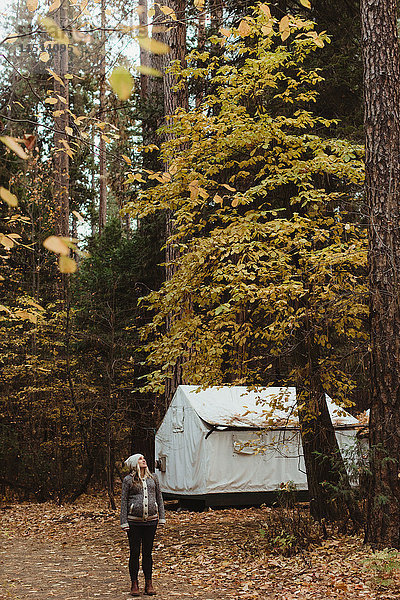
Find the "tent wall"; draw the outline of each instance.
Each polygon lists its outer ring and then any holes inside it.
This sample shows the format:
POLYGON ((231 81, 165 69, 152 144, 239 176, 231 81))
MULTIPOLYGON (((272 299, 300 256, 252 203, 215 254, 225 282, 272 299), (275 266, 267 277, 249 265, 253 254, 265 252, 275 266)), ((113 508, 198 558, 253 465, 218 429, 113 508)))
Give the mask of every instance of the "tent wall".
MULTIPOLYGON (((235 427, 214 430, 198 415, 199 402, 196 396, 197 406, 191 395, 191 386, 179 386, 165 417, 156 435, 155 444, 156 458, 165 457, 165 471, 157 470, 163 493, 170 497, 205 501, 208 506, 216 505, 243 504, 266 501, 284 482, 293 481, 298 490, 305 494, 307 490, 307 481, 299 428, 295 426, 259 431, 252 429, 235 427)), ((349 415, 344 429, 336 426, 336 434, 340 448, 348 454, 348 448, 355 444, 357 430, 351 420, 358 422, 349 415)), ((231 410, 236 420, 240 407, 247 415, 249 396, 243 397, 241 387, 237 394, 235 412, 231 410)), ((209 405, 205 402, 200 408, 204 410, 209 405)), ((212 398, 212 404, 217 401, 217 396, 212 398)), ((212 409, 217 414, 217 406, 212 409)))
POLYGON ((300 436, 298 431, 289 430, 283 431, 271 431, 260 433, 249 431, 214 431, 207 440, 209 447, 209 455, 206 491, 211 493, 275 491, 282 482, 293 481, 299 489, 307 489, 304 461, 302 456, 300 436))
POLYGON ((205 439, 208 429, 194 411, 179 388, 178 389, 173 400, 156 435, 155 442, 155 450, 156 460, 165 455, 166 472, 157 471, 163 493, 183 494, 202 494, 206 493, 207 440, 205 439))

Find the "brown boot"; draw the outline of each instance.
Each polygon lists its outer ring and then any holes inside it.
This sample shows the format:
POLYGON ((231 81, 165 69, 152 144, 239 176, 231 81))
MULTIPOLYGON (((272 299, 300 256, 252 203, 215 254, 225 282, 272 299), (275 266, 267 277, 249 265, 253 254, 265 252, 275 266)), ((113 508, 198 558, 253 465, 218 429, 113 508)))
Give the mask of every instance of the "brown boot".
POLYGON ((156 593, 154 588, 152 584, 152 580, 150 579, 151 580, 146 580, 145 585, 145 594, 150 595, 155 595, 156 593))
POLYGON ((140 594, 138 583, 138 580, 133 580, 135 581, 132 581, 130 593, 131 596, 139 596, 140 594))

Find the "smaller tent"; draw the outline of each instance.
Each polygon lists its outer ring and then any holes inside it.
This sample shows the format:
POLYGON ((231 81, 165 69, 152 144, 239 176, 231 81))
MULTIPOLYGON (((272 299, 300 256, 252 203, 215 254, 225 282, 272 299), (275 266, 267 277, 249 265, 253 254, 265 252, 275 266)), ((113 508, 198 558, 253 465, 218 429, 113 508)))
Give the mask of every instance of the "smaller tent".
MULTIPOLYGON (((241 386, 211 387, 201 391, 198 386, 180 385, 177 390, 155 437, 155 451, 157 470, 162 491, 166 498, 177 498, 183 501, 200 501, 207 506, 259 503, 269 501, 282 483, 293 482, 300 491, 307 492, 307 483, 298 418, 296 414, 296 389, 291 387, 282 388, 274 387, 251 389, 241 386)), ((357 428, 361 425, 357 419, 326 398, 340 448, 355 444, 357 428)))

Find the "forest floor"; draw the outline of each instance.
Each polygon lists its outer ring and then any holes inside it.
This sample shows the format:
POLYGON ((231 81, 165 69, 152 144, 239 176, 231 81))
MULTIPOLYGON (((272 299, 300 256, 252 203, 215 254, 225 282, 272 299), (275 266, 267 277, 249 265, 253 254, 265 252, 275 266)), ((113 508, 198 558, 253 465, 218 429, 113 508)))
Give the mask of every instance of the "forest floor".
MULTIPOLYGON (((385 560, 386 576, 372 568, 373 553, 362 542, 361 536, 345 536, 330 532, 329 538, 316 540, 310 548, 293 557, 285 557, 274 551, 266 532, 276 520, 277 532, 283 523, 277 508, 257 508, 213 510, 198 512, 167 510, 167 526, 157 532, 154 556, 154 582, 159 600, 175 599, 216 600, 388 600, 400 597, 400 578, 399 563, 385 560)), ((0 506, 2 523, 0 595, 3 600, 98 600, 124 600, 129 598, 129 578, 127 572, 128 548, 126 536, 120 531, 117 512, 108 508, 106 499, 99 497, 84 497, 73 505, 58 506, 50 503, 39 504, 27 503, 0 506)), ((287 533, 276 536, 275 545, 287 543, 290 538, 287 533)))

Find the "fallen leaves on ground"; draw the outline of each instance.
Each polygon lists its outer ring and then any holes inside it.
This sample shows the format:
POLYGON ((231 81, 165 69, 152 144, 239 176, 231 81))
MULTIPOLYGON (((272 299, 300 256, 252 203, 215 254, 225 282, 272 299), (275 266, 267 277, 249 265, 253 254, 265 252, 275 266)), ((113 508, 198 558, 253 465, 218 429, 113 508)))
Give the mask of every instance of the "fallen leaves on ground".
MULTIPOLYGON (((288 558, 263 550, 260 533, 267 514, 271 519, 280 509, 264 507, 255 508, 211 510, 203 512, 167 510, 167 526, 158 531, 154 550, 155 576, 165 591, 166 597, 189 597, 207 600, 225 599, 246 600, 256 599, 285 600, 389 600, 399 597, 400 589, 399 571, 396 564, 385 580, 371 566, 372 551, 363 545, 361 537, 332 534, 328 539, 295 556, 288 558)), ((70 554, 64 554, 74 566, 72 577, 77 584, 63 593, 63 579, 40 588, 40 582, 30 590, 30 598, 44 589, 52 589, 45 598, 57 594, 58 600, 87 599, 88 587, 79 592, 81 582, 86 578, 94 577, 101 592, 111 598, 117 582, 127 577, 128 550, 126 536, 120 531, 118 512, 108 508, 106 498, 99 496, 88 496, 71 505, 58 506, 51 503, 36 504, 30 503, 16 504, 2 507, 2 527, 6 549, 7 573, 12 571, 11 561, 15 561, 15 569, 18 574, 19 552, 34 552, 43 547, 42 568, 34 565, 35 575, 46 572, 46 561, 52 565, 46 576, 55 579, 58 568, 57 559, 60 547, 70 554)), ((18 579, 8 581, 9 585, 18 586, 18 579)), ((96 588, 93 596, 99 595, 96 588)))

